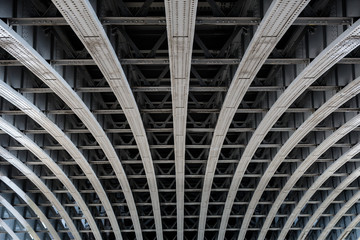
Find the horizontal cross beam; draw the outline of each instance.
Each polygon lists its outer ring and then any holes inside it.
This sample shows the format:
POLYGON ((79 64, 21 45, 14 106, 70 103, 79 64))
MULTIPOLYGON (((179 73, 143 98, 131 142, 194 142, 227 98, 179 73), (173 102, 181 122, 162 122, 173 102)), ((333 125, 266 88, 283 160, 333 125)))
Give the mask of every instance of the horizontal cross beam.
MULTIPOLYGON (((134 26, 139 25, 157 25, 164 26, 166 25, 166 21, 165 17, 101 17, 100 22, 104 25, 130 25, 134 26)), ((262 19, 255 17, 197 17, 195 24, 198 25, 230 25, 232 26, 237 25, 244 26, 255 25, 259 25, 262 19)), ((14 26, 22 25, 23 26, 59 26, 68 25, 64 18, 60 17, 38 17, 34 18, 8 18, 8 24, 14 26)), ((349 17, 300 17, 295 20, 294 25, 350 25, 353 23, 353 19, 349 17)))

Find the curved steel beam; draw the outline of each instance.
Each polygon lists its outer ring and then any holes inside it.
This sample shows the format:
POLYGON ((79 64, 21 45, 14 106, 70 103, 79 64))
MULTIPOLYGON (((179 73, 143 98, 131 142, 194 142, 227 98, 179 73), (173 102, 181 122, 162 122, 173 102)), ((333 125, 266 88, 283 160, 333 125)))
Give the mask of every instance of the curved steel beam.
MULTIPOLYGON (((360 176, 360 168, 358 168, 350 175, 346 179, 342 181, 336 189, 332 191, 330 195, 326 198, 313 214, 302 231, 299 235, 298 239, 305 239, 312 227, 315 222, 331 203, 341 192, 344 189, 356 179, 360 176)), ((339 168, 353 157, 360 152, 360 144, 357 144, 329 167, 329 171, 324 172, 313 184, 302 198, 299 203, 294 210, 293 213, 296 214, 299 210, 301 206, 304 206, 304 202, 312 196, 316 191, 320 185, 324 182, 339 168)), ((287 225, 291 225, 292 223, 287 225)), ((286 229, 287 231, 290 229, 286 229)))
MULTIPOLYGON (((152 204, 156 230, 158 240, 163 240, 161 213, 160 210, 160 202, 156 178, 151 154, 144 126, 137 104, 119 60, 95 12, 90 4, 87 0, 51 0, 64 17, 88 51, 104 76, 117 99, 127 119, 138 147, 143 164, 149 188, 152 204)), ((138 239, 142 239, 140 224, 136 224, 136 235, 138 239)))
POLYGON ((359 93, 360 93, 360 77, 350 83, 343 89, 337 93, 327 101, 303 123, 301 125, 290 137, 282 146, 270 163, 268 167, 259 182, 249 204, 243 220, 243 226, 247 226, 250 222, 253 215, 253 211, 258 204, 268 184, 278 168, 283 162, 286 157, 297 145, 305 136, 309 133, 322 121, 339 107, 359 93))
MULTIPOLYGON (((337 130, 327 138, 313 151, 309 155, 300 165, 291 176, 288 180, 276 199, 272 206, 264 223, 260 233, 258 239, 264 239, 273 219, 289 193, 293 187, 311 165, 325 152, 334 144, 358 126, 360 125, 360 115, 358 115, 343 125, 337 130)), ((349 154, 353 153, 358 151, 360 144, 358 144, 352 148, 352 152, 348 153, 349 154)))
POLYGON ((186 0, 184 1, 165 1, 165 9, 169 50, 171 84, 172 102, 173 122, 174 144, 175 160, 176 182, 177 221, 177 239, 183 239, 184 223, 184 195, 185 173, 185 155, 186 133, 187 114, 188 102, 188 96, 190 80, 191 62, 194 36, 195 30, 195 23, 198 0, 186 0))
POLYGON ((26 114, 31 118, 53 137, 65 149, 78 165, 82 170, 87 177, 89 181, 92 185, 102 204, 109 218, 110 223, 113 225, 118 226, 117 218, 116 217, 111 204, 103 187, 101 183, 93 169, 87 160, 75 145, 66 134, 39 109, 32 103, 22 95, 16 91, 11 87, 4 82, 0 81, 0 96, 4 98, 8 101, 14 105, 26 114))
MULTIPOLYGON (((284 226, 279 236, 279 240, 285 239, 285 238, 293 223, 298 216, 311 198, 319 189, 325 181, 326 181, 341 167, 346 163, 351 160, 354 156, 360 152, 359 144, 348 151, 342 156, 327 168, 316 180, 305 193, 295 207, 284 226)), ((317 210, 311 217, 299 236, 304 236, 305 237, 310 230, 316 220, 322 213, 326 209, 327 205, 324 209, 323 207, 317 209, 317 210)), ((355 179, 360 176, 360 167, 350 175, 351 177, 344 180, 344 184, 355 179)), ((360 125, 360 117, 356 117, 358 118, 358 122, 360 125)), ((339 194, 339 192, 335 192, 335 194, 339 194)), ((300 239, 304 237, 299 237, 300 239)), ((352 121, 356 119, 352 119, 352 121)))
POLYGON ((49 220, 37 205, 36 203, 32 201, 30 197, 12 181, 6 176, 1 172, 0 173, 0 180, 2 181, 18 195, 33 211, 39 218, 44 224, 53 238, 53 239, 60 240, 60 237, 57 232, 52 225, 49 220))
POLYGON ((323 230, 321 234, 318 238, 318 240, 324 240, 336 224, 346 213, 353 205, 357 203, 360 198, 360 191, 359 191, 341 208, 326 226, 324 230, 323 230))
POLYGON ((21 144, 31 152, 53 172, 61 183, 67 188, 69 192, 72 196, 81 210, 91 229, 96 239, 102 239, 101 234, 93 216, 92 215, 87 205, 79 192, 70 179, 50 156, 34 142, 14 126, 0 117, 0 129, 9 135, 15 140, 21 144))
MULTIPOLYGON (((223 215, 223 225, 221 231, 225 231, 227 222, 230 215, 231 209, 243 176, 249 163, 260 144, 275 123, 292 103, 319 77, 350 52, 357 47, 360 43, 358 39, 360 35, 360 21, 357 21, 356 23, 342 34, 323 51, 303 70, 278 99, 265 116, 253 134, 244 151, 237 167, 233 178, 225 205, 223 215)), ((240 240, 244 239, 249 224, 243 222, 238 239, 240 240)), ((251 209, 252 213, 255 209, 251 209)))
POLYGON ((18 211, 4 198, 0 195, 0 202, 16 219, 27 231, 32 238, 36 240, 40 240, 39 236, 38 236, 34 230, 30 225, 18 211))
POLYGON ((0 226, 2 226, 7 233, 11 236, 13 240, 20 240, 16 234, 14 232, 6 223, 3 219, 0 218, 0 226))
POLYGON ((352 221, 345 229, 342 233, 337 239, 338 240, 343 240, 347 238, 347 237, 351 232, 360 222, 360 215, 359 215, 355 217, 352 221))
POLYGON ((34 172, 18 159, 4 148, 0 146, 0 156, 16 168, 30 180, 42 193, 56 209, 61 217, 63 218, 66 224, 69 228, 75 240, 80 240, 82 239, 75 225, 63 206, 52 192, 46 185, 34 172))
MULTIPOLYGON (((213 136, 208 159, 205 174, 202 193, 200 211, 198 233, 198 239, 200 240, 204 238, 207 213, 212 184, 218 160, 223 143, 232 120, 244 96, 251 84, 257 73, 273 49, 289 27, 301 12, 304 7, 308 4, 309 0, 302 0, 286 1, 278 0, 272 2, 248 47, 242 59, 234 76, 221 109, 213 136)), ((226 219, 224 224, 220 227, 218 239, 223 239, 225 234, 227 221, 226 219)), ((228 197, 235 196, 236 192, 229 192, 228 197)))
MULTIPOLYGON (((0 21, 0 47, 1 47, 12 55, 25 66, 54 91, 73 111, 89 130, 100 146, 115 172, 124 194, 136 232, 137 239, 142 239, 140 223, 135 203, 126 174, 113 146, 103 129, 85 104, 81 99, 61 76, 24 40, 15 32, 11 29, 2 21, 0 21)), ((115 235, 118 240, 121 240, 121 234, 117 222, 110 218, 112 227, 115 235)))

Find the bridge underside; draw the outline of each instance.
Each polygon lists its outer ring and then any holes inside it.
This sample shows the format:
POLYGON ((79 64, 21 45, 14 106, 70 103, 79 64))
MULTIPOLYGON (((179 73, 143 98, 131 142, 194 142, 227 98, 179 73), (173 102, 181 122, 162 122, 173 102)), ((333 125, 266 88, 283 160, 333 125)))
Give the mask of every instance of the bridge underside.
POLYGON ((4 33, 0 24, 0 83, 0 143, 0 200, 0 239, 13 239, 14 234, 20 239, 91 239, 259 239, 299 239, 303 237, 318 239, 323 236, 327 239, 358 239, 360 235, 360 201, 360 181, 355 173, 360 166, 359 143, 360 122, 353 121, 339 139, 333 133, 360 114, 360 83, 351 87, 353 92, 335 95, 360 76, 360 34, 351 35, 352 50, 337 49, 347 53, 318 71, 322 73, 293 94, 303 91, 297 98, 285 100, 278 116, 269 116, 270 110, 294 80, 304 73, 311 74, 311 66, 332 42, 341 40, 341 34, 356 25, 360 15, 360 2, 355 0, 272 1, 268 0, 194 0, 174 1, 170 9, 161 0, 81 0, 90 11, 89 18, 105 30, 104 36, 92 29, 73 31, 82 23, 71 11, 86 15, 82 9, 68 4, 69 0, 0 0, 0 22, 9 27, 9 33, 4 33), (266 32, 278 26, 264 23, 270 11, 275 18, 285 16, 288 12, 276 10, 275 2, 304 2, 304 6, 289 25, 278 23, 285 31, 270 37, 266 32), (40 73, 25 63, 35 58, 20 58, 9 50, 21 47, 36 51, 47 70, 40 73), (261 137, 248 165, 242 160, 255 141, 254 132, 273 118, 275 122, 261 137), (319 121, 294 144, 287 140, 310 118, 320 116, 319 121), (348 157, 318 185, 303 206, 301 202, 320 178, 340 157, 348 157), (106 70, 100 59, 110 59, 119 72, 124 71, 126 77, 112 79, 115 70, 106 70), (317 115, 317 110, 338 95, 347 100, 337 106, 330 104, 328 111, 317 115), (91 111, 101 128, 88 124, 78 109, 91 111), (257 40, 264 45, 263 52, 246 53, 257 40), (236 85, 249 81, 249 88, 239 88, 231 97, 226 94, 236 85), (273 171, 268 169, 280 150, 282 159, 273 171), (74 95, 67 103, 64 86, 69 86, 74 95), (59 77, 45 79, 50 68, 58 72, 59 77), (214 133, 223 132, 224 141, 216 143, 214 133), (297 179, 290 189, 283 188, 294 175, 297 179), (47 128, 40 123, 44 118, 55 123, 47 128), (321 144, 336 139, 318 155, 321 144), (314 160, 302 171, 297 169, 310 158, 314 160), (225 99, 232 97, 240 104, 228 105, 225 99), (118 60, 112 61, 106 47, 115 53, 118 60), (232 110, 235 115, 228 118, 220 113, 232 110), (58 92, 50 85, 59 83, 64 80, 58 92), (273 205, 282 194, 287 195, 277 206, 273 205), (13 214, 14 209, 26 220, 27 224, 13 214), (240 184, 235 192, 229 191, 239 179, 240 184), (134 100, 136 104, 121 102, 121 99, 134 100), (211 154, 214 149, 219 149, 219 157, 211 154), (61 131, 50 133, 56 124, 61 131), (118 157, 108 158, 113 149, 118 157), (34 115, 38 108, 42 114, 40 118, 34 115), (60 202, 64 211, 57 208, 56 201, 60 202), (55 172, 50 162, 60 167, 55 172), (72 143, 78 150, 70 153, 72 143), (237 72, 247 62, 249 67, 237 72), (206 186, 211 190, 207 200, 206 186), (14 207, 8 209, 5 200, 14 207), (228 200, 231 194, 235 195, 234 200, 228 200), (98 40, 111 44, 98 44, 98 40), (297 208, 299 213, 291 218, 297 208), (122 166, 123 173, 115 166, 122 166), (88 47, 86 41, 94 43, 88 47), (311 220, 316 212, 319 216, 311 220), (33 142, 39 149, 32 147, 33 142))

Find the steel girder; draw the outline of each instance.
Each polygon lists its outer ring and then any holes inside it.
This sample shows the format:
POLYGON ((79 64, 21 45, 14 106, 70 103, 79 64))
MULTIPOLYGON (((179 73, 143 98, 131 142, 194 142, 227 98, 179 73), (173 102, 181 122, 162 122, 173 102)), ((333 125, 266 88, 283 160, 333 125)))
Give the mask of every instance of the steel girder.
MULTIPOLYGON (((163 240, 162 231, 161 214, 160 212, 158 190, 152 159, 145 130, 141 118, 138 107, 126 78, 125 74, 107 36, 89 2, 85 1, 73 1, 54 1, 53 2, 73 29, 97 64, 115 95, 124 113, 131 128, 139 150, 147 178, 153 209, 154 218, 157 231, 157 239, 163 240)), ((138 239, 142 239, 140 224, 135 224, 136 230, 136 235, 138 239)), ((115 233, 115 237, 120 237, 120 231, 115 233)), ((133 221, 136 221, 136 214, 133 221)), ((132 209, 133 213, 137 209, 132 209)))
MULTIPOLYGON (((0 49, 0 77, 3 82, 0 115, 29 137, 53 159, 74 185, 86 204, 99 230, 98 238, 149 239, 198 239, 237 239, 239 231, 247 239, 297 238, 324 201, 327 209, 316 215, 316 224, 307 229, 309 238, 315 239, 326 234, 330 226, 334 226, 327 238, 358 238, 358 201, 349 202, 352 194, 359 190, 359 180, 354 176, 351 184, 347 176, 360 167, 358 157, 345 155, 357 144, 359 126, 351 126, 337 143, 332 133, 340 131, 360 113, 355 79, 358 75, 358 49, 349 50, 346 57, 324 68, 303 88, 291 95, 289 90, 305 70, 316 64, 327 64, 328 59, 319 60, 317 56, 359 17, 356 1, 331 0, 310 2, 281 36, 277 34, 277 43, 270 42, 274 49, 268 50, 252 73, 253 79, 241 98, 234 87, 237 67, 248 59, 246 55, 272 8, 270 1, 227 1, 201 0, 193 10, 193 22, 186 21, 188 15, 181 15, 190 6, 168 7, 176 2, 152 1, 92 1, 88 2, 54 1, 57 5, 48 0, 15 1, 1 2, 0 17, 28 44, 27 48, 38 52, 46 69, 64 80, 62 88, 47 87, 40 76, 33 75, 22 66, 25 61, 19 61, 0 49), (226 105, 227 95, 235 97, 238 102, 224 132, 210 181, 205 180, 218 123, 224 123, 221 113, 226 105), (171 29, 181 29, 177 21, 192 25, 193 29, 187 37, 195 41, 186 51, 187 56, 172 62, 171 29), (174 96, 181 92, 174 89, 174 73, 182 61, 189 64, 187 70, 180 73, 188 76, 181 84, 188 85, 180 105, 187 109, 180 122, 173 112, 174 96), (310 167, 296 176, 296 183, 288 188, 287 181, 295 182, 294 174, 305 160, 310 167), (80 33, 87 28, 78 28, 85 21, 100 38, 80 33), (323 142, 331 144, 321 156, 310 157, 323 142), (127 88, 123 96, 114 90, 114 85, 121 82, 127 88), (269 125, 254 146, 255 137, 265 121, 269 125), (108 76, 120 71, 122 80, 115 83, 108 76), (204 183, 208 185, 208 201, 202 200, 204 183), (275 114, 273 109, 279 101, 283 102, 282 111, 275 114), (255 146, 247 164, 243 160, 250 147, 255 146), (135 122, 130 115, 129 110, 137 109, 135 122), (76 104, 63 98, 77 96, 76 104), (81 116, 77 109, 81 105, 87 117, 81 116), (240 167, 243 171, 241 179, 237 179, 237 171, 240 167), (181 148, 176 136, 180 136, 185 142, 181 148), (174 21, 166 20, 171 12, 175 14, 174 21), (282 101, 284 94, 291 96, 291 101, 282 101), (147 164, 153 165, 150 179, 147 164), (278 118, 269 122, 269 115, 274 115, 278 118), (119 181, 119 166, 124 178, 119 181), (156 193, 151 190, 151 183, 157 187, 156 193), (234 199, 228 198, 229 192, 234 192, 234 199), (289 192, 284 200, 277 198, 289 192), (266 231, 261 227, 264 223, 268 225, 266 231), (5 97, 10 91, 14 98, 5 97), (15 99, 22 99, 23 107, 15 99), (139 144, 139 136, 146 141, 139 144), (176 170, 183 164, 183 172, 176 170), (205 201, 208 207, 201 211, 205 201), (56 8, 61 5, 61 15, 56 8), (234 182, 238 182, 239 187, 234 188, 234 182), (336 95, 343 99, 336 102, 336 95), (90 48, 98 43, 98 49, 90 48), (333 218, 340 209, 342 213, 333 218), (62 19, 62 14, 70 16, 62 19)), ((1 146, 26 164, 26 169, 17 163, 20 172, 5 158, 0 158, 0 168, 6 171, 6 176, 28 195, 65 239, 72 237, 73 229, 77 230, 78 238, 94 239, 92 228, 86 224, 86 217, 79 211, 71 194, 45 164, 24 147, 1 131, 0 136, 1 146), (56 210, 62 205, 64 211, 54 215, 52 205, 57 199, 56 210), (68 221, 63 225, 62 218, 71 219, 72 229, 68 221), (43 187, 53 191, 52 198, 43 187), (26 180, 30 176, 35 185, 26 180)), ((0 191, 0 195, 16 196, 16 191, 5 189, 0 191)), ((25 219, 31 223, 40 220, 39 216, 27 216, 24 212, 25 219)), ((19 209, 31 209, 24 203, 13 203, 19 209)), ((33 229, 41 236, 49 236, 42 230, 33 229)), ((20 230, 15 233, 23 238, 25 231, 20 230)), ((269 14, 275 19, 283 14, 269 14)), ((13 218, 4 217, 5 221, 14 222, 13 218)), ((274 29, 268 24, 263 31, 274 29)))
MULTIPOLYGON (((211 188, 217 162, 226 134, 237 109, 241 102, 248 88, 263 64, 270 54, 272 50, 286 31, 308 3, 310 1, 274 1, 269 8, 247 49, 242 60, 239 65, 234 76, 228 92, 224 101, 218 118, 216 127, 213 136, 209 154, 208 162, 206 168, 202 198, 202 205, 200 211, 200 217, 198 239, 204 238, 206 216, 208 208, 207 206, 210 196, 211 188), (277 27, 269 29, 267 25, 273 25, 277 27)), ((229 192, 227 199, 231 202, 235 197, 241 181, 241 177, 236 174, 233 181, 234 185, 229 192)), ((219 239, 224 238, 227 219, 227 214, 231 212, 231 207, 225 207, 224 212, 224 222, 219 233, 219 239)), ((242 165, 245 169, 250 161, 242 160, 242 165)), ((247 148, 242 156, 252 158, 251 153, 245 155, 247 148)), ((250 144, 247 146, 257 148, 257 145, 250 144)))
MULTIPOLYGON (((66 173, 58 166, 54 160, 33 141, 25 135, 20 132, 17 128, 6 121, 2 118, 0 118, 0 128, 4 130, 8 134, 31 152, 40 160, 44 162, 45 166, 47 166, 50 171, 56 176, 56 178, 60 180, 68 190, 77 203, 84 215, 90 226, 95 226, 95 221, 92 215, 77 189, 68 177, 66 173)), ((96 226, 94 230, 92 231, 99 231, 96 226)))
POLYGON ((177 239, 183 239, 184 219, 184 199, 185 177, 185 153, 187 116, 188 108, 188 98, 190 81, 191 63, 194 36, 195 32, 195 24, 197 5, 197 0, 193 1, 188 0, 184 2, 172 1, 165 1, 165 7, 169 53, 171 84, 172 105, 174 144, 175 165, 176 177, 177 228, 178 232, 177 239))
POLYGON ((63 204, 59 202, 59 201, 49 188, 46 185, 39 177, 37 177, 36 173, 29 168, 18 159, 5 149, 1 147, 0 149, 0 153, 1 157, 7 161, 21 172, 29 179, 33 182, 34 185, 38 187, 38 188, 54 207, 56 208, 60 215, 62 219, 64 219, 71 232, 75 239, 81 239, 80 235, 78 231, 67 212, 65 210, 63 204))
POLYGON ((0 171, 0 180, 4 182, 8 187, 14 190, 19 197, 28 205, 37 215, 44 224, 49 231, 51 235, 54 239, 60 240, 60 237, 52 225, 49 220, 44 214, 42 211, 30 197, 23 191, 12 181, 2 173, 0 171))
POLYGON ((22 215, 22 214, 17 211, 11 204, 11 203, 7 201, 4 197, 0 196, 0 203, 12 214, 21 225, 23 225, 23 226, 32 238, 36 240, 40 240, 40 238, 33 228, 25 219, 22 215))
POLYGON ((9 234, 12 239, 16 240, 20 240, 20 238, 16 235, 12 229, 4 220, 0 218, 0 226, 9 234))
MULTIPOLYGON (((311 84, 313 82, 328 69, 340 59, 346 55, 358 46, 359 46, 360 42, 355 40, 359 34, 360 26, 360 22, 358 22, 341 35, 324 50, 293 82, 286 91, 272 107, 272 108, 267 115, 267 118, 264 118, 263 123, 264 128, 275 121, 271 119, 280 114, 279 111, 281 112, 285 109, 291 105, 295 98, 299 96, 306 87, 306 86, 311 84)), ((270 225, 273 218, 270 211, 269 216, 262 229, 266 229, 270 225)), ((259 235, 259 239, 264 238, 265 231, 259 235)), ((273 210, 279 206, 279 205, 274 204, 273 210)), ((243 238, 245 233, 242 234, 243 238)), ((257 129, 261 129, 260 127, 257 129)))

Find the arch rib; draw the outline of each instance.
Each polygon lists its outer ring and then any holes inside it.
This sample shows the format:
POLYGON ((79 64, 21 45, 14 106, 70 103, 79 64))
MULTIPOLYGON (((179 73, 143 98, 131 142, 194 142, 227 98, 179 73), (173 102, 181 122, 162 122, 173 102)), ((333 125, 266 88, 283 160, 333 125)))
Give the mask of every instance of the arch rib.
MULTIPOLYGON (((220 231, 224 235, 225 228, 231 211, 232 206, 243 176, 249 163, 253 155, 264 138, 278 119, 295 100, 321 75, 360 44, 360 42, 355 38, 359 35, 360 29, 360 21, 358 21, 332 43, 303 71, 300 74, 290 85, 271 108, 259 125, 255 132, 253 134, 240 160, 241 164, 239 164, 236 170, 230 187, 228 196, 226 201, 222 218, 224 218, 222 228, 220 231)), ((247 230, 248 224, 244 224, 242 225, 238 239, 244 239, 247 230)))
MULTIPOLYGON (((347 162, 359 152, 360 152, 360 148, 355 147, 350 151, 349 151, 341 157, 326 169, 316 180, 306 192, 300 200, 296 206, 292 213, 287 220, 279 236, 279 240, 285 239, 286 236, 291 226, 300 213, 307 203, 315 193, 327 179, 343 165, 347 162)), ((312 224, 316 219, 314 218, 315 214, 314 214, 302 232, 310 231, 307 227, 311 228, 312 224)), ((351 122, 357 126, 360 124, 360 119, 359 115, 348 122, 352 125, 351 122)), ((333 134, 328 137, 333 137, 333 134)), ((326 139, 326 141, 332 141, 327 139, 326 139)), ((353 128, 351 125, 351 130, 353 128)), ((281 206, 282 202, 281 204, 278 206, 281 206)), ((288 180, 291 181, 291 179, 288 180)))
POLYGON ((357 203, 360 198, 360 191, 359 191, 340 209, 337 213, 326 226, 324 230, 323 230, 321 234, 318 238, 320 240, 326 239, 327 235, 329 234, 332 229, 336 224, 346 213, 355 203, 357 203))
POLYGON ((60 240, 60 237, 52 225, 49 220, 41 210, 22 189, 20 189, 17 185, 1 172, 0 173, 0 180, 2 181, 18 195, 34 212, 44 224, 49 231, 53 239, 60 240))
MULTIPOLYGON (((15 32, 11 29, 2 21, 0 21, 0 46, 12 55, 37 76, 41 80, 53 90, 73 111, 90 131, 100 146, 113 168, 123 191, 135 229, 137 239, 141 240, 142 238, 140 223, 135 203, 126 174, 113 146, 101 126, 85 104, 81 99, 61 76, 25 41, 15 32)), ((118 240, 121 240, 121 232, 116 221, 116 225, 110 217, 112 227, 115 235, 118 240)))
MULTIPOLYGON (((357 154, 360 152, 360 147, 354 148, 347 152, 341 157, 326 169, 316 180, 310 187, 303 196, 298 203, 290 216, 284 226, 280 234, 278 239, 285 239, 285 238, 293 223, 298 216, 311 198, 326 180, 328 180, 336 171, 357 154)), ((323 208, 323 205, 321 205, 321 211, 319 207, 317 212, 315 212, 309 220, 307 224, 303 229, 300 235, 305 237, 310 230, 316 220, 322 213, 327 207, 323 208)), ((353 181, 360 176, 360 167, 350 175, 347 179, 342 182, 349 184, 348 182, 353 181)), ((339 193, 334 192, 334 197, 336 197, 339 193)), ((336 198, 331 198, 331 201, 336 198)), ((300 240, 303 237, 299 237, 300 240)))
POLYGON ((12 125, 0 117, 0 129, 9 135, 15 140, 21 144, 31 152, 50 169, 68 190, 73 197, 77 204, 80 208, 88 223, 96 239, 102 239, 100 232, 92 215, 87 205, 82 198, 81 194, 79 192, 71 181, 59 166, 53 160, 50 156, 41 149, 38 145, 12 125))
MULTIPOLYGON (((82 0, 75 1, 71 0, 51 0, 64 17, 88 51, 94 60, 110 86, 123 110, 132 131, 141 156, 149 188, 152 204, 156 230, 157 239, 162 240, 163 238, 159 196, 156 178, 150 149, 145 130, 137 104, 131 90, 125 74, 106 34, 95 12, 88 1, 82 0)), ((140 228, 138 225, 136 231, 138 239, 142 239, 140 228)))
POLYGON ((2 226, 7 233, 11 236, 13 240, 20 240, 16 234, 14 232, 3 219, 0 218, 0 226, 2 226))
MULTIPOLYGON (((317 209, 315 213, 314 212, 306 225, 303 229, 298 238, 299 239, 305 239, 311 228, 315 222, 331 203, 341 192, 344 189, 356 179, 360 176, 360 168, 358 168, 344 180, 340 183, 338 187, 334 190, 332 192, 322 203, 317 209)), ((329 167, 317 180, 309 189, 301 200, 296 208, 295 214, 300 210, 301 212, 300 206, 304 205, 306 199, 311 197, 326 179, 330 177, 334 172, 353 157, 360 152, 360 144, 357 144, 329 167)), ((283 235, 286 235, 284 231, 283 235)))
MULTIPOLYGON (((325 152, 334 144, 358 126, 360 125, 360 115, 358 115, 343 125, 337 130, 322 142, 300 165, 291 176, 288 180, 276 199, 272 206, 264 223, 258 238, 259 240, 264 238, 278 210, 281 206, 288 194, 296 183, 302 176, 311 165, 325 152)), ((360 145, 359 143, 356 147, 352 148, 352 151, 349 151, 348 155, 354 156, 354 151, 356 154, 360 145)))
POLYGON ((243 226, 247 226, 251 220, 254 210, 258 204, 260 199, 266 188, 271 179, 275 173, 277 169, 282 163, 286 157, 309 132, 314 128, 322 121, 339 107, 359 93, 360 93, 360 78, 357 78, 336 94, 327 101, 302 124, 290 137, 282 146, 270 163, 264 174, 261 178, 252 197, 247 209, 243 222, 243 226))
POLYGON ((34 230, 30 225, 18 211, 4 198, 0 195, 0 202, 16 219, 28 232, 31 237, 36 240, 40 240, 39 236, 38 236, 34 230))
POLYGON ((22 95, 17 92, 4 82, 0 81, 0 96, 4 98, 13 104, 22 111, 26 114, 47 131, 50 135, 56 139, 59 143, 63 147, 80 167, 83 171, 92 185, 98 196, 107 214, 112 225, 119 226, 114 212, 110 202, 102 185, 96 174, 84 156, 66 134, 53 122, 44 114, 32 103, 22 95))
POLYGON ((62 217, 69 228, 73 236, 76 240, 80 240, 82 239, 79 233, 72 220, 68 214, 63 206, 52 192, 46 185, 34 172, 18 159, 4 148, 0 146, 0 156, 16 168, 23 174, 36 186, 58 211, 60 216, 62 217))
POLYGON ((177 223, 177 239, 183 239, 184 223, 184 199, 185 165, 186 124, 187 120, 187 115, 188 97, 190 78, 192 50, 195 28, 195 22, 197 6, 197 0, 186 0, 181 2, 177 1, 165 1, 165 9, 169 50, 171 85, 172 101, 173 123, 176 180, 177 223))
MULTIPOLYGON (((343 33, 319 54, 319 56, 312 61, 311 64, 302 71, 279 98, 269 111, 258 127, 249 143, 250 145, 256 133, 260 129, 264 131, 263 137, 256 139, 259 143, 277 120, 294 101, 319 77, 355 48, 360 45, 360 41, 357 39, 360 35, 360 21, 357 21, 355 24, 343 33)), ((277 204, 282 201, 277 201, 273 205, 263 226, 258 239, 261 239, 265 236, 264 233, 269 227, 280 205, 277 204)), ((244 239, 248 225, 248 222, 243 224, 240 232, 239 239, 244 239)), ((280 194, 277 199, 281 200, 284 196, 280 194)), ((289 190, 292 188, 284 187, 283 190, 285 189, 289 190)), ((288 181, 289 185, 293 182, 288 181)), ((292 175, 293 177, 297 177, 297 175, 292 175)), ((253 213, 254 209, 251 210, 253 213)))
MULTIPOLYGON (((254 36, 242 59, 234 76, 220 112, 215 130, 213 136, 208 159, 206 169, 202 192, 199 221, 198 236, 199 240, 204 238, 206 219, 211 189, 216 167, 220 153, 225 137, 235 113, 252 81, 271 52, 286 31, 301 12, 304 7, 308 4, 309 0, 305 0, 285 1, 279 0, 272 2, 254 36), (275 26, 270 29, 269 26, 275 26)), ((219 229, 219 235, 218 239, 223 239, 225 234, 226 224, 219 229)), ((235 197, 236 191, 228 192, 228 198, 235 197)))
POLYGON ((342 233, 337 239, 338 240, 343 240, 347 238, 347 237, 351 232, 360 222, 360 215, 359 215, 355 217, 352 221, 345 229, 342 233))

